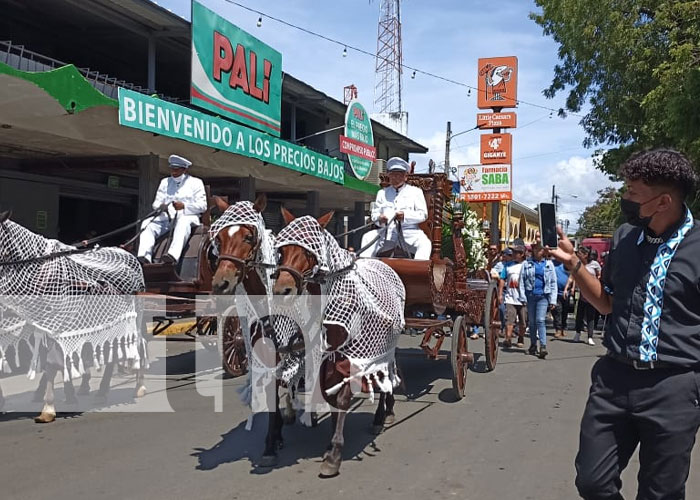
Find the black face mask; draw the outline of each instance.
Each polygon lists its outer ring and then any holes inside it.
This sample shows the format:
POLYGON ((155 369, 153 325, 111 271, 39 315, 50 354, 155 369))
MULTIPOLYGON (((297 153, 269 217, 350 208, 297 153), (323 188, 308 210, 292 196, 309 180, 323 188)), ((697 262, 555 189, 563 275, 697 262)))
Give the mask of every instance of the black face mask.
POLYGON ((655 214, 645 217, 641 217, 640 210, 642 206, 656 199, 662 195, 658 195, 642 203, 636 202, 622 198, 621 200, 620 207, 621 211, 627 222, 632 225, 644 228, 648 227, 652 219, 655 214))

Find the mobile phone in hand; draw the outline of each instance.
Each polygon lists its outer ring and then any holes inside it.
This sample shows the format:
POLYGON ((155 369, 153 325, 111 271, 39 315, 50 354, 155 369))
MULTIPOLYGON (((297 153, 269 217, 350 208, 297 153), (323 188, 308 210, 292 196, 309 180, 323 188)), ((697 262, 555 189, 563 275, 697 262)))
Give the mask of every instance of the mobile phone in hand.
POLYGON ((556 248, 558 244, 555 204, 549 203, 540 203, 538 208, 539 214, 539 225, 542 245, 552 248, 556 248))

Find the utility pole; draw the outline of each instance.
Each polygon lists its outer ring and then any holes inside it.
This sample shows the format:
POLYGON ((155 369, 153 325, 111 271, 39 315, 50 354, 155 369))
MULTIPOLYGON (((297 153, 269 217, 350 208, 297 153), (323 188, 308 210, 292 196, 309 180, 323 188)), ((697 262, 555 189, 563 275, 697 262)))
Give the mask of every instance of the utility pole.
POLYGON ((448 173, 450 168, 450 145, 452 133, 451 130, 451 122, 449 121, 447 122, 446 137, 445 160, 445 173, 448 173))

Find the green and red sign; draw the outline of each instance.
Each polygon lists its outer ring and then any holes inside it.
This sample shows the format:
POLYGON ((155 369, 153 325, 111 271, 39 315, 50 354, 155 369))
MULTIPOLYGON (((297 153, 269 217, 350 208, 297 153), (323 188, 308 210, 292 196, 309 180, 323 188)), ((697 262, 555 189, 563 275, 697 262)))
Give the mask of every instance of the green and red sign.
POLYGON ((365 179, 369 173, 376 157, 376 149, 374 146, 374 141, 371 120, 369 115, 361 104, 357 101, 353 100, 348 105, 345 120, 345 134, 340 136, 340 151, 346 153, 351 167, 355 175, 359 179, 365 179))
POLYGON ((280 137, 281 118, 282 57, 280 53, 193 0, 192 5, 192 57, 191 80, 191 103, 225 117, 275 136, 280 137))

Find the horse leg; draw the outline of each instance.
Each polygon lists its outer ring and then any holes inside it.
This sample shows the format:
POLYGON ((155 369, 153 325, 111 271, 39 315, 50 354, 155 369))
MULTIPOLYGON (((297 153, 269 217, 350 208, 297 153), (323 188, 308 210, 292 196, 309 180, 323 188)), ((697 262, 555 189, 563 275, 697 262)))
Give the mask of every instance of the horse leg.
POLYGON ((140 368, 136 372, 136 385, 134 397, 137 398, 141 398, 145 396, 147 392, 144 379, 145 379, 145 367, 147 353, 146 352, 147 347, 142 344, 139 347, 139 353, 141 360, 140 364, 140 368))
POLYGON ((260 462, 260 466, 265 467, 271 467, 277 464, 278 457, 277 450, 283 448, 282 428, 283 422, 281 413, 279 409, 279 395, 277 389, 275 391, 275 406, 274 411, 268 413, 268 429, 265 441, 265 446, 262 457, 260 462))
POLYGON ((342 461, 342 450, 344 443, 344 425, 346 416, 350 406, 351 398, 351 388, 349 384, 345 384, 340 390, 337 395, 336 403, 337 413, 335 429, 331 442, 331 450, 325 454, 320 471, 320 476, 326 478, 338 475, 340 466, 342 461))
POLYGON ((145 372, 143 368, 139 368, 136 372, 136 383, 134 397, 137 398, 141 398, 145 396, 147 392, 147 389, 144 382, 144 372, 145 372))
POLYGON ((48 376, 46 372, 43 372, 40 379, 39 384, 33 395, 32 402, 43 402, 45 397, 46 389, 48 381, 48 376))
POLYGON ((76 396, 76 392, 72 380, 69 380, 64 383, 64 387, 65 403, 69 405, 77 405, 78 401, 76 396))
POLYGON ((52 364, 49 364, 45 373, 47 378, 46 388, 44 398, 44 406, 41 412, 41 414, 34 419, 36 423, 49 423, 55 421, 56 413, 54 403, 54 380, 58 370, 56 366, 52 364))
POLYGON ((375 434, 379 434, 383 430, 387 414, 386 407, 386 402, 387 394, 381 391, 380 395, 377 409, 375 413, 372 428, 372 432, 375 434))
POLYGON ((107 399, 107 395, 109 391, 112 377, 114 369, 114 361, 105 364, 105 367, 104 371, 99 388, 95 395, 95 400, 98 404, 102 404, 106 403, 107 399))
POLYGON ((286 425, 291 425, 295 423, 296 417, 296 412, 293 407, 292 403, 291 392, 290 388, 286 388, 285 393, 283 397, 284 406, 282 412, 281 412, 283 424, 286 425))
POLYGON ((384 421, 385 425, 391 425, 395 423, 395 415, 394 410, 395 398, 393 393, 386 393, 386 416, 384 421))
POLYGON ((80 395, 88 395, 90 392, 90 385, 91 375, 90 371, 86 369, 83 375, 81 380, 81 384, 77 392, 79 396, 80 395))
POLYGON ((5 402, 6 401, 3 394, 2 388, 0 385, 0 412, 4 408, 5 402))

